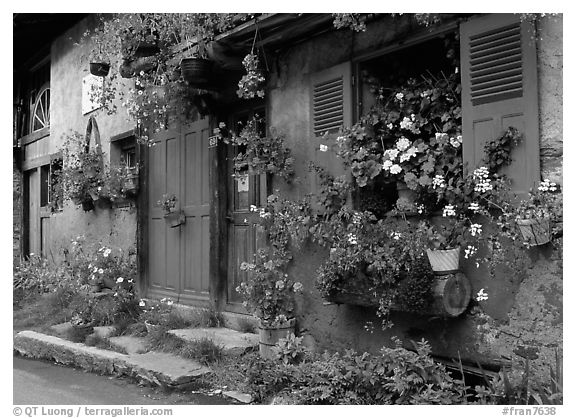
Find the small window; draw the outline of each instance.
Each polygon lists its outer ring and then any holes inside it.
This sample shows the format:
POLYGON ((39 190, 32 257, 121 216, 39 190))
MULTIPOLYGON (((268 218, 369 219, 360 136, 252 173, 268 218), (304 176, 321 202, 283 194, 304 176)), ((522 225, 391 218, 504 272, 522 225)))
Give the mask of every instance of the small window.
POLYGON ((46 86, 42 88, 36 96, 33 106, 32 113, 32 122, 31 131, 34 132, 39 130, 50 126, 50 88, 46 86))
POLYGON ((137 166, 136 153, 136 147, 134 146, 129 146, 127 147, 122 149, 120 157, 120 162, 124 165, 129 168, 134 168, 137 166))

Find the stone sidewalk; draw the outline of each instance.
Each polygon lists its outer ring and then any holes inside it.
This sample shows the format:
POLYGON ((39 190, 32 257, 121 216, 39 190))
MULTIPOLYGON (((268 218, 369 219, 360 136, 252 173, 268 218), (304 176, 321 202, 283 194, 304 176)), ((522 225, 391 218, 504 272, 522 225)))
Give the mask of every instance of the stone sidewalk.
MULTIPOLYGON (((162 352, 146 351, 146 338, 129 336, 110 337, 109 342, 113 345, 124 349, 127 354, 116 352, 69 341, 63 338, 27 330, 19 332, 14 338, 13 350, 23 356, 54 361, 66 365, 78 367, 90 372, 112 375, 128 376, 164 388, 181 389, 194 389, 200 386, 200 378, 211 373, 211 369, 193 360, 162 352)), ((171 334, 188 341, 203 338, 209 338, 222 347, 225 355, 239 354, 258 345, 258 336, 254 334, 246 334, 226 328, 193 328, 195 329, 172 330, 171 334)), ((244 403, 251 403, 251 396, 231 391, 222 394, 244 403)), ((109 337, 112 327, 95 327, 95 333, 102 337, 109 337)), ((61 324, 52 329, 63 336, 70 324, 61 324)))

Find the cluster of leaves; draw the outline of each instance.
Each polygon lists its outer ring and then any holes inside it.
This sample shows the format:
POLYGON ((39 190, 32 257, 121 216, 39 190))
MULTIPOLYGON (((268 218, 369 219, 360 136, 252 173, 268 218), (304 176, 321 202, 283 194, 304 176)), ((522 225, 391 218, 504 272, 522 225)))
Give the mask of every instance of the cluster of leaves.
POLYGON ((158 302, 145 302, 144 300, 140 300, 139 305, 141 307, 142 311, 139 317, 140 321, 145 321, 151 324, 156 325, 160 325, 164 324, 168 321, 171 314, 173 310, 173 301, 169 298, 163 298, 158 302))
POLYGON ((284 146, 284 136, 276 133, 274 129, 270 129, 270 135, 266 135, 263 131, 264 122, 261 118, 255 117, 247 122, 238 135, 228 129, 224 123, 220 123, 219 129, 217 127, 216 134, 225 142, 238 147, 239 152, 234 158, 234 176, 242 176, 248 174, 262 174, 267 173, 277 175, 289 181, 294 174, 294 159, 291 155, 290 149, 284 146))
POLYGON ((343 130, 338 140, 340 147, 338 154, 350 169, 357 186, 361 188, 377 182, 393 183, 399 181, 403 182, 412 190, 416 191, 420 202, 430 205, 446 200, 449 194, 457 191, 463 172, 461 149, 462 139, 460 133, 461 119, 460 94, 461 88, 458 75, 454 74, 448 77, 444 76, 425 78, 421 82, 411 79, 404 85, 391 89, 385 89, 375 84, 372 89, 377 99, 376 103, 366 115, 354 126, 343 130), (443 187, 437 187, 441 177, 443 187), (429 198, 436 195, 436 199, 429 198))
POLYGON ((509 165, 512 161, 512 156, 511 158, 512 150, 521 142, 523 135, 519 130, 513 127, 508 127, 502 134, 494 139, 487 142, 484 147, 484 162, 491 172, 498 172, 503 167, 509 165))
POLYGON ((199 98, 208 93, 204 90, 191 89, 181 76, 180 66, 177 55, 185 49, 184 54, 204 58, 208 58, 208 45, 216 34, 223 32, 248 19, 251 15, 247 14, 201 13, 119 13, 100 16, 95 28, 84 33, 81 40, 82 45, 90 48, 89 61, 109 63, 112 69, 119 68, 123 77, 135 77, 136 87, 129 90, 128 95, 124 95, 123 83, 113 71, 109 76, 102 91, 97 91, 98 95, 103 97, 104 107, 110 115, 116 112, 116 97, 122 99, 122 105, 127 108, 129 117, 137 124, 137 137, 140 142, 151 145, 150 134, 166 128, 170 116, 178 118, 187 116, 195 108, 205 109, 200 104, 199 98), (158 86, 163 88, 163 94, 158 93, 158 86))
POLYGON ((238 88, 237 93, 238 97, 245 99, 251 99, 256 97, 263 98, 265 94, 264 88, 263 87, 265 80, 261 70, 258 55, 251 53, 245 56, 242 62, 246 72, 238 83, 238 88))
POLYGON ((251 207, 252 210, 259 213, 260 225, 264 229, 269 247, 259 249, 255 255, 253 263, 242 263, 240 269, 246 272, 246 277, 236 289, 242 296, 244 300, 244 306, 266 324, 282 323, 293 316, 295 307, 295 295, 301 292, 303 287, 301 283, 292 281, 286 272, 288 265, 292 258, 291 249, 300 247, 308 237, 311 220, 311 211, 309 199, 305 199, 299 202, 295 202, 285 199, 281 199, 276 195, 270 195, 267 200, 267 204, 264 208, 251 207))
POLYGON ((236 289, 243 297, 243 305, 266 325, 272 326, 282 324, 294 316, 295 304, 295 295, 302 291, 302 283, 291 281, 286 271, 287 260, 272 256, 272 252, 268 249, 259 249, 255 255, 254 263, 242 262, 240 269, 247 272, 246 277, 236 289))
MULTIPOLYGON (((329 298, 339 293, 360 292, 377 301, 379 305, 379 313, 383 318, 384 326, 391 325, 387 317, 399 294, 399 283, 425 272, 420 278, 423 287, 431 285, 430 267, 425 257, 426 244, 424 226, 393 218, 378 220, 369 212, 357 212, 344 207, 327 221, 317 223, 311 227, 312 240, 330 248, 329 258, 319 267, 316 278, 316 285, 325 297, 329 298), (427 278, 430 282, 425 284, 427 278)), ((426 305, 429 299, 425 297, 416 302, 414 297, 414 310, 419 309, 418 305, 426 305)))
POLYGON ((103 152, 98 144, 90 148, 86 147, 85 138, 77 132, 73 132, 65 138, 62 148, 64 157, 62 169, 52 179, 52 189, 58 194, 51 199, 57 204, 60 195, 77 203, 102 199, 113 201, 122 200, 132 196, 136 190, 132 188, 134 179, 138 172, 138 168, 131 168, 124 164, 105 166, 103 152))
POLYGON ((62 183, 65 198, 78 202, 82 202, 88 200, 95 200, 102 196, 106 195, 105 182, 105 175, 103 162, 102 151, 97 144, 89 150, 85 145, 85 140, 83 136, 76 132, 74 132, 65 139, 62 147, 63 151, 64 163, 60 179, 62 183))
POLYGON ((497 377, 491 380, 485 378, 486 385, 474 387, 479 404, 520 405, 535 404, 542 405, 563 404, 563 378, 562 359, 558 350, 555 351, 555 365, 549 365, 549 378, 548 382, 540 381, 531 378, 530 371, 529 360, 525 358, 522 372, 520 374, 504 370, 500 370, 497 377))
POLYGON ((392 348, 383 348, 378 356, 367 353, 360 354, 348 349, 345 353, 324 354, 316 357, 307 359, 299 365, 295 365, 256 359, 248 366, 246 386, 255 397, 261 401, 277 394, 285 394, 298 404, 368 405, 382 404, 461 404, 466 403, 465 387, 463 383, 450 377, 443 366, 433 361, 430 355, 430 345, 423 340, 416 345, 416 351, 410 351, 401 347, 401 343, 396 339, 396 346, 392 348))

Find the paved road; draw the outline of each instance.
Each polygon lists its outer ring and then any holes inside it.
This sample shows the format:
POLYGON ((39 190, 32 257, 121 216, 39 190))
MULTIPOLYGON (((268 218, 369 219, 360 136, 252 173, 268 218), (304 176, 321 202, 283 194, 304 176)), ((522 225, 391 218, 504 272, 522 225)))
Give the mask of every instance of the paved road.
POLYGON ((13 405, 160 405, 194 405, 227 404, 232 403, 217 396, 211 396, 200 394, 165 393, 157 389, 138 386, 127 379, 123 379, 93 374, 43 361, 26 359, 18 356, 13 356, 13 405))

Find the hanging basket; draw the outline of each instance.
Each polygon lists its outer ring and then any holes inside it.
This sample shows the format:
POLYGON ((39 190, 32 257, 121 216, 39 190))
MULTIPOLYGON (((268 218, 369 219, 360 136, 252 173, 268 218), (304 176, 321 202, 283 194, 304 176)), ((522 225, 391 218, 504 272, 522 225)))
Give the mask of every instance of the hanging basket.
POLYGON ((261 357, 268 359, 275 359, 275 353, 274 348, 280 339, 288 338, 290 334, 295 334, 295 326, 296 322, 295 318, 290 318, 283 324, 276 326, 271 326, 265 325, 259 320, 259 333, 260 337, 259 344, 259 353, 261 357))
POLYGON ((530 246, 536 246, 545 244, 550 241, 550 226, 549 219, 545 218, 538 218, 532 219, 517 220, 517 224, 524 239, 530 246))
POLYGON ((101 77, 106 77, 109 73, 110 68, 110 64, 109 63, 101 62, 91 62, 90 65, 90 73, 93 75, 101 77))
POLYGON ((212 61, 203 58, 191 57, 181 59, 180 65, 183 78, 192 86, 204 86, 210 83, 212 68, 212 61))
POLYGON ((459 269, 460 247, 446 250, 427 250, 427 255, 431 265, 432 269, 436 275, 443 275, 456 273, 459 269))

